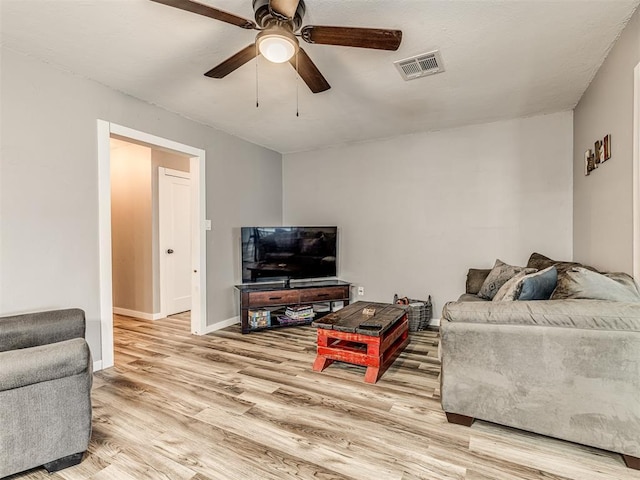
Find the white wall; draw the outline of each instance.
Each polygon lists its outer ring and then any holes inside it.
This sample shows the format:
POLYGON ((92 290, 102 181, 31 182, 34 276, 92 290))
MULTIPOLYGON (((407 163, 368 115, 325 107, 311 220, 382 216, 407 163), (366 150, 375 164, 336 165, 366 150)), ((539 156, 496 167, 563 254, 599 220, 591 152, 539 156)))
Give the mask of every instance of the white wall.
POLYGON ((443 304, 463 292, 468 267, 491 267, 496 257, 513 264, 525 264, 533 250, 560 259, 571 259, 572 252, 572 112, 556 114, 399 137, 378 141, 283 156, 284 224, 321 225, 338 225, 340 229, 339 274, 341 278, 364 286, 366 300, 390 301, 395 292, 419 299, 431 293, 435 302, 434 316, 438 318, 443 304))
POLYGON ((87 337, 95 361, 101 359, 100 330, 98 227, 97 118, 206 150, 206 216, 212 220, 213 230, 207 233, 207 323, 211 324, 225 320, 238 314, 233 285, 239 274, 235 229, 241 226, 262 223, 279 224, 282 220, 282 188, 281 155, 110 89, 97 83, 55 68, 36 59, 2 48, 0 54, 0 136, 2 140, 0 182, 0 315, 53 308, 76 307, 84 309, 88 318, 87 337))
POLYGON ((574 110, 574 259, 602 270, 633 273, 633 190, 632 186, 633 164, 633 92, 634 68, 640 61, 640 8, 635 13, 574 110), (595 141, 600 139, 611 133, 612 151, 611 159, 588 176, 584 176, 584 152, 589 148, 593 150, 595 141))
POLYGON ((153 315, 153 280, 152 223, 152 188, 151 149, 144 146, 112 140, 110 156, 111 176, 112 289, 114 307, 153 315))

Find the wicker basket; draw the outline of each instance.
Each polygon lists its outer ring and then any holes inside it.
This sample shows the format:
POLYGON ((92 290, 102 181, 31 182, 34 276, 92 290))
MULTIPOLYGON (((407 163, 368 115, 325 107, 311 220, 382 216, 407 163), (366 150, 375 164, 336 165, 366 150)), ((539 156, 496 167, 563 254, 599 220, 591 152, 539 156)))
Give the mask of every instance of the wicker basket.
POLYGON ((427 328, 432 317, 432 304, 430 295, 427 300, 412 299, 407 297, 400 297, 395 293, 393 303, 405 305, 408 307, 408 311, 409 331, 414 332, 420 330, 424 330, 427 328))

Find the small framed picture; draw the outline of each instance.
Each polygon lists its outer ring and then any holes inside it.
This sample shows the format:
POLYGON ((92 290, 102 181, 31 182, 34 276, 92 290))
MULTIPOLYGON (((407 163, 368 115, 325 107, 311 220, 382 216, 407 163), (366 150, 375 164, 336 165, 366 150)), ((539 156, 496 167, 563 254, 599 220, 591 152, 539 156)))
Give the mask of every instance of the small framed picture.
POLYGON ((591 175, 590 174, 592 169, 590 166, 591 151, 589 148, 587 151, 586 149, 584 156, 585 168, 584 172, 585 176, 591 175))
POLYGON ((602 159, 601 152, 601 146, 603 142, 599 140, 595 142, 594 147, 594 158, 595 156, 594 162, 596 166, 596 169, 599 164, 600 164, 602 159))
POLYGON ((603 162, 609 160, 611 156, 611 135, 609 134, 604 137, 603 144, 603 151, 604 151, 602 160, 603 162))

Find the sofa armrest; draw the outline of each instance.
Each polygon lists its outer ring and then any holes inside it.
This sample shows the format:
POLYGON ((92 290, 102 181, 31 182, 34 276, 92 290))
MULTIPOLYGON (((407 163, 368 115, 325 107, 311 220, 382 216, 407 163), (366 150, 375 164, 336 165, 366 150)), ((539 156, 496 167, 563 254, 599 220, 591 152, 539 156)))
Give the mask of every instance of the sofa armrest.
POLYGON ((443 307, 442 320, 457 323, 472 323, 479 324, 548 326, 578 329, 613 330, 623 330, 635 332, 640 332, 640 302, 620 302, 600 300, 572 299, 560 300, 515 301, 459 302, 449 302, 443 307))
POLYGON ((66 309, 18 315, 0 318, 0 352, 49 344, 75 338, 85 338, 85 315, 82 309, 66 309))
POLYGON ((0 391, 10 390, 38 383, 73 376, 88 371, 92 372, 91 357, 88 345, 84 339, 77 338, 52 344, 10 351, 0 352, 0 391))
POLYGON ((566 328, 538 325, 501 325, 442 321, 440 328, 442 356, 441 400, 444 411, 475 418, 632 456, 640 457, 640 404, 638 397, 640 386, 640 333, 624 331, 566 328))

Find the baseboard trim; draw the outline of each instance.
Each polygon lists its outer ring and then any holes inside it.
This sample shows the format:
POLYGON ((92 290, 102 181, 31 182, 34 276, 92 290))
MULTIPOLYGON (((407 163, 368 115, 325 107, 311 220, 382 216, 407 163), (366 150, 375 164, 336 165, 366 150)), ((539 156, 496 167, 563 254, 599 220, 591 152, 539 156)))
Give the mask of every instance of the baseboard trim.
POLYGON ((136 311, 128 309, 117 307, 113 307, 113 313, 116 314, 146 320, 158 320, 165 317, 160 313, 151 314, 151 313, 136 311))
POLYGON ((102 360, 98 360, 93 362, 93 371, 95 372, 101 370, 102 370, 102 360))
POLYGON ((429 327, 438 327, 439 329, 440 323, 441 318, 434 319, 432 318, 429 322, 429 327))
POLYGON ((219 322, 217 322, 211 325, 207 325, 203 333, 205 335, 216 331, 230 326, 235 324, 240 323, 240 316, 236 316, 219 322))

